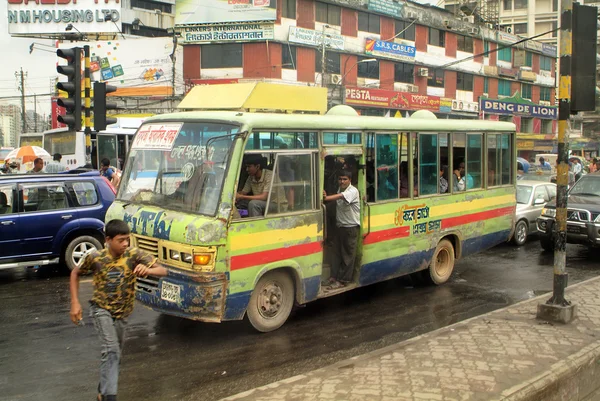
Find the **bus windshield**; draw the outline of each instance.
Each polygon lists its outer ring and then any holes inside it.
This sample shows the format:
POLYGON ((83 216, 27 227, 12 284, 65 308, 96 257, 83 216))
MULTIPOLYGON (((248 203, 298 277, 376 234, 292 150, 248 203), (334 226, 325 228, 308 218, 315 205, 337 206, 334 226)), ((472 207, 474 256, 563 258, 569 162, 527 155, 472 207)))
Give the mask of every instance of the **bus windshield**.
POLYGON ((166 208, 197 213, 212 216, 216 213, 232 146, 240 127, 230 124, 199 122, 177 123, 150 123, 141 126, 133 142, 118 194, 118 199, 139 202, 166 208))
POLYGON ((63 131, 65 132, 60 132, 44 133, 44 149, 51 155, 58 153, 62 155, 71 154, 75 154, 76 144, 76 131, 63 131))
POLYGON ((20 141, 19 145, 20 147, 27 146, 35 146, 42 147, 43 145, 43 135, 41 134, 39 135, 21 135, 20 139, 18 140, 20 141))

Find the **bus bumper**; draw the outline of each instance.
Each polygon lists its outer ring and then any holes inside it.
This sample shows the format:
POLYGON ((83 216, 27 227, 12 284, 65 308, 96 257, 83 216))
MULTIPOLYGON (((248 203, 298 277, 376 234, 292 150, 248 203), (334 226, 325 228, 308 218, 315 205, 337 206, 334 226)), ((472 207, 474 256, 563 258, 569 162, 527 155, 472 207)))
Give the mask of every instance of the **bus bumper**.
POLYGON ((151 276, 137 279, 136 290, 136 299, 157 312, 189 319, 207 322, 221 322, 224 310, 227 284, 228 280, 225 273, 184 272, 169 269, 168 276, 159 278, 151 276))

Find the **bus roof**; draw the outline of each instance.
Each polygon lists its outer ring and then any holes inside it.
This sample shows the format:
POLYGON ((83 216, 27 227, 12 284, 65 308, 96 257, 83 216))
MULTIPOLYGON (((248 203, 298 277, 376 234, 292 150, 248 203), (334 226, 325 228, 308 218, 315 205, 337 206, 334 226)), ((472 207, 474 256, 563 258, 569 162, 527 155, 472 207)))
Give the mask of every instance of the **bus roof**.
POLYGON ((317 130, 329 129, 341 131, 345 130, 400 131, 428 131, 439 132, 452 131, 475 132, 485 131, 504 132, 514 132, 516 128, 513 123, 482 120, 464 120, 425 118, 402 118, 334 115, 292 114, 257 113, 220 111, 199 111, 164 114, 148 118, 144 123, 177 121, 190 122, 201 120, 215 120, 240 125, 245 129, 254 127, 267 129, 271 128, 276 129, 317 130))

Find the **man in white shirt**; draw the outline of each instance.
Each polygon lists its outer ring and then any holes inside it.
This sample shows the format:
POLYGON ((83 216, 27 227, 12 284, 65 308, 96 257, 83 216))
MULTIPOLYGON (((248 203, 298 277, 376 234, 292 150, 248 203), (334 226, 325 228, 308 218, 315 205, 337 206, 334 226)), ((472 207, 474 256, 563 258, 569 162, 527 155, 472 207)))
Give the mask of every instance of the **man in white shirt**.
POLYGON ((573 158, 572 160, 573 162, 572 167, 572 171, 575 176, 575 179, 576 181, 580 179, 582 175, 582 166, 578 158, 573 158))
POLYGON ((339 188, 337 193, 332 195, 327 195, 324 190, 323 197, 324 202, 336 201, 336 228, 335 245, 337 257, 331 268, 331 276, 328 282, 332 289, 342 287, 348 284, 352 281, 359 235, 360 235, 360 195, 357 189, 351 184, 352 174, 350 171, 342 171, 339 175, 338 180, 339 188))
POLYGON ((60 153, 55 153, 53 156, 53 161, 49 163, 46 167, 44 171, 51 174, 54 173, 58 173, 68 170, 65 166, 60 163, 62 156, 60 153))

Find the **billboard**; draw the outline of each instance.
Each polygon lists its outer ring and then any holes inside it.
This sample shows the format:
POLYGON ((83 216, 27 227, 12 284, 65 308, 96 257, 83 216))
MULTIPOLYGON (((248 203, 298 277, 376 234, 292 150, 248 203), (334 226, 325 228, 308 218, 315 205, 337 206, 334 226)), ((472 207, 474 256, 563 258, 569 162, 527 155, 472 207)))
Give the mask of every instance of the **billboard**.
POLYGON ((294 26, 290 26, 288 40, 291 43, 303 44, 311 46, 322 46, 324 41, 329 48, 340 50, 344 50, 345 47, 344 42, 344 36, 337 34, 333 34, 327 33, 324 39, 323 36, 323 32, 294 26))
MULTIPOLYGON (((92 42, 64 43, 59 46, 63 48, 69 48, 75 46, 82 47, 89 44, 91 59, 90 68, 92 81, 104 81, 111 85, 115 85, 120 90, 124 88, 130 88, 128 95, 133 96, 143 94, 149 95, 156 94, 165 94, 166 89, 170 90, 172 84, 173 64, 170 56, 173 52, 173 40, 167 36, 159 38, 150 38, 92 42), (151 53, 148 49, 152 49, 151 53)), ((178 63, 176 67, 180 75, 182 57, 177 56, 178 63)))
POLYGON ((358 88, 347 87, 345 93, 345 104, 358 106, 413 110, 428 110, 436 112, 440 112, 440 107, 444 104, 439 97, 402 92, 378 89, 358 88))
POLYGON ((528 117, 535 117, 545 119, 554 119, 558 118, 558 107, 545 106, 534 104, 525 104, 514 101, 507 100, 483 99, 480 100, 480 111, 488 113, 507 115, 518 115, 528 117))
POLYGON ((274 23, 244 23, 242 24, 203 25, 188 25, 181 27, 181 35, 183 43, 198 43, 221 42, 251 41, 258 40, 270 40, 274 39, 274 23))
POLYGON ((365 54, 376 55, 396 59, 402 61, 414 61, 416 53, 416 48, 413 46, 397 43, 383 41, 375 39, 366 39, 365 50, 365 54))
POLYGON ((183 25, 190 24, 239 22, 258 21, 271 21, 276 19, 276 15, 275 0, 205 0, 199 1, 175 0, 176 8, 175 25, 183 25))
POLYGON ((106 0, 101 2, 96 0, 71 0, 49 1, 8 0, 7 8, 8 14, 8 34, 28 35, 45 34, 64 34, 68 25, 72 24, 72 33, 117 33, 121 31, 121 2, 117 0, 106 0))

